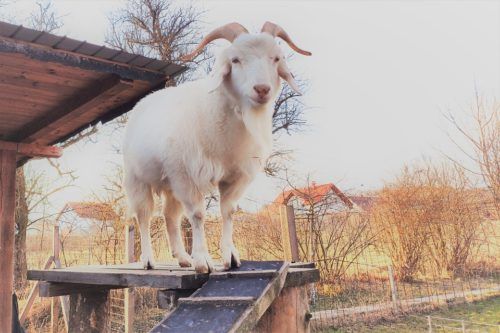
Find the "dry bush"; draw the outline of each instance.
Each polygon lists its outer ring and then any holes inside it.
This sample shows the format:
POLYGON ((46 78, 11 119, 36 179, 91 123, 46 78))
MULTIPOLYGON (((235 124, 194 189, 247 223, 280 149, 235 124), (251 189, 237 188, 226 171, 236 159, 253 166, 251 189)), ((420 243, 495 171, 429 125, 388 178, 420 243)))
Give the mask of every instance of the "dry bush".
POLYGON ((288 205, 293 205, 295 213, 299 252, 301 260, 315 262, 325 280, 337 280, 343 278, 360 256, 373 244, 374 236, 371 231, 368 215, 364 212, 356 211, 346 203, 347 197, 341 192, 337 193, 333 190, 323 191, 318 189, 326 185, 317 187, 314 182, 300 189, 294 187, 295 196, 288 201, 288 205))
POLYGON ((378 246, 390 257, 399 278, 403 280, 411 280, 419 273, 456 274, 464 271, 477 245, 477 237, 482 221, 477 200, 477 190, 473 189, 469 181, 461 169, 445 165, 437 166, 426 164, 421 167, 406 167, 393 183, 387 185, 380 191, 378 199, 372 213, 372 222, 378 233, 378 246))

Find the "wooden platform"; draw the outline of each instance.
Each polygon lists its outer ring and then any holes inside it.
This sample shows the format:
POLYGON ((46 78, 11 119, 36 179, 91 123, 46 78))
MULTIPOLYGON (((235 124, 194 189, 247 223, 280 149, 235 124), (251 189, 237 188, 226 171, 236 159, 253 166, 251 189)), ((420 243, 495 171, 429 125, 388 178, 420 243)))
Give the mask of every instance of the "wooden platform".
MULTIPOLYGON (((193 268, 183 268, 174 263, 158 264, 154 270, 144 270, 139 262, 130 264, 78 266, 58 269, 38 270, 28 270, 28 280, 36 280, 54 283, 64 283, 105 286, 118 288, 137 287, 148 287, 162 289, 197 289, 209 280, 209 274, 197 274, 193 268)), ((312 263, 291 263, 285 283, 286 287, 313 282, 319 279, 319 273, 312 263)), ((264 269, 260 261, 243 261, 241 267, 227 272, 252 271, 258 271, 264 269)), ((277 265, 280 261, 265 261, 270 266, 277 265)), ((216 265, 216 269, 222 271, 222 265, 216 265)))
POLYGON ((154 270, 144 270, 138 263, 108 266, 84 266, 44 270, 28 270, 28 279, 40 281, 40 296, 47 297, 70 295, 69 328, 76 332, 106 332, 106 314, 110 288, 150 287, 159 289, 159 304, 162 292, 177 296, 173 311, 166 311, 166 316, 151 332, 195 332, 210 331, 214 332, 265 331, 276 331, 276 327, 284 327, 282 332, 289 332, 292 324, 292 331, 307 332, 308 306, 307 285, 319 280, 319 273, 312 263, 289 263, 281 261, 243 261, 241 267, 227 271, 222 271, 222 266, 216 266, 219 271, 208 274, 198 274, 191 268, 182 268, 173 263, 157 265, 154 270), (88 318, 98 317, 100 319, 90 323, 88 318), (299 326, 307 329, 297 330, 299 326), (272 310, 274 303, 277 309, 272 310), (286 307, 291 307, 287 313, 286 307), (256 329, 259 325, 263 329, 256 329))

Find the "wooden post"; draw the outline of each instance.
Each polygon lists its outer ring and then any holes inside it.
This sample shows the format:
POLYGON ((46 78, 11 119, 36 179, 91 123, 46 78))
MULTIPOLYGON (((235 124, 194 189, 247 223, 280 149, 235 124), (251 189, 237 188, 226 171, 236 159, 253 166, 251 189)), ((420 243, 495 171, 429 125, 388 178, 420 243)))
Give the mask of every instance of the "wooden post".
POLYGON ((465 321, 463 320, 461 320, 461 328, 463 333, 466 333, 465 321))
POLYGON ((398 300, 398 296, 397 289, 394 277, 394 273, 393 270, 392 265, 388 265, 388 272, 390 287, 391 293, 391 297, 394 311, 398 312, 399 311, 398 300))
POLYGON ((106 289, 102 289, 79 293, 70 295, 70 304, 69 327, 68 331, 72 333, 105 333, 109 332, 109 289, 106 289))
POLYGON ((59 315, 60 311, 59 310, 59 306, 58 297, 52 297, 51 300, 51 332, 54 333, 59 333, 59 315))
POLYGON ((16 152, 8 150, 0 150, 0 255, 0 332, 12 332, 12 310, 13 280, 14 263, 13 261, 14 247, 14 238, 15 222, 14 218, 15 210, 15 183, 16 161, 16 152))
MULTIPOLYGON (((133 288, 126 288, 124 291, 124 305, 125 329, 125 333, 131 333, 135 330, 133 328, 135 309, 135 294, 133 288)), ((125 228, 125 262, 129 263, 133 263, 135 261, 134 244, 134 225, 127 225, 125 228)))
POLYGON ((427 316, 428 330, 429 333, 432 333, 433 331, 432 327, 432 323, 431 316, 427 316))
MULTIPOLYGON (((55 268, 61 268, 62 266, 60 260, 60 253, 61 247, 59 226, 54 224, 53 229, 53 252, 54 264, 55 268)), ((59 303, 61 306, 64 321, 66 330, 67 333, 69 329, 69 296, 59 296, 59 303)), ((51 307, 56 306, 57 302, 53 299, 51 301, 51 307)))
POLYGON ((295 219, 294 211, 293 206, 285 205, 280 207, 280 219, 281 225, 282 239, 284 251, 284 259, 288 261, 297 262, 300 260, 299 258, 297 237, 295 219))
POLYGON ((278 333, 306 333, 310 332, 310 323, 311 315, 309 311, 309 298, 308 293, 309 285, 304 285, 300 286, 284 288, 262 317, 253 332, 265 333, 269 332, 278 333))
MULTIPOLYGON (((51 333, 59 333, 59 303, 57 297, 51 297, 51 333)), ((52 254, 54 261, 56 264, 60 261, 59 257, 60 253, 59 226, 54 224, 53 229, 53 254, 52 254)))

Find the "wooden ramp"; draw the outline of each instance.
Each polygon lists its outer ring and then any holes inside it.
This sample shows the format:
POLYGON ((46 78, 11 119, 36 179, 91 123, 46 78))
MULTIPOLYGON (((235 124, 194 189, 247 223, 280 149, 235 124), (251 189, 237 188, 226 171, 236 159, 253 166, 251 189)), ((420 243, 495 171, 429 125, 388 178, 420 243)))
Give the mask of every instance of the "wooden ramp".
POLYGON ((244 262, 240 268, 225 272, 212 273, 207 282, 190 297, 179 299, 179 305, 161 322, 151 331, 155 333, 166 332, 190 333, 209 332, 218 333, 247 331, 253 328, 284 287, 289 266, 288 262, 256 262, 252 263, 244 262))

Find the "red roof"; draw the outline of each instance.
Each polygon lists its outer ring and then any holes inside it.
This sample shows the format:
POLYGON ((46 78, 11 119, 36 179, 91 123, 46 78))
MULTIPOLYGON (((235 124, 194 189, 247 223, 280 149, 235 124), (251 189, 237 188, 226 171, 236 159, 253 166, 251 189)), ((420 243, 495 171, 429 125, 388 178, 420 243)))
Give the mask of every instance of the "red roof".
POLYGON ((119 219, 119 217, 113 209, 109 204, 93 202, 70 202, 66 204, 64 211, 74 211, 79 217, 92 219, 100 221, 107 221, 119 219))
POLYGON ((317 185, 314 181, 310 186, 302 188, 285 191, 278 196, 274 201, 274 203, 281 204, 287 204, 290 199, 295 196, 302 199, 303 203, 308 204, 312 203, 315 204, 323 200, 331 191, 339 197, 349 208, 353 208, 353 202, 339 189, 332 183, 317 185))

